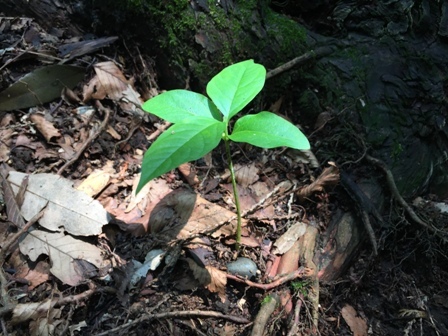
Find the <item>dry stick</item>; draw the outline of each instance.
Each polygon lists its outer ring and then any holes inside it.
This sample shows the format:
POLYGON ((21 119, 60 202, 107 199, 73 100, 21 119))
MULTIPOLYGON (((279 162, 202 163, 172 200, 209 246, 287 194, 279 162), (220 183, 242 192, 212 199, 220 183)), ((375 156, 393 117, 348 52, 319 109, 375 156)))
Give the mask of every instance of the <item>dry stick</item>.
MULTIPOLYGON (((74 303, 78 304, 80 302, 89 298, 96 292, 96 288, 94 284, 91 282, 89 282, 89 289, 79 294, 67 296, 68 297, 64 297, 57 299, 53 299, 50 305, 50 308, 57 307, 65 306, 65 305, 74 303)), ((15 307, 9 306, 11 307, 6 307, 0 308, 0 317, 2 317, 13 312, 14 308, 15 307)), ((26 304, 19 304, 22 305, 28 305, 28 303, 24 303, 26 304)))
POLYGON ((289 281, 293 280, 297 278, 305 278, 310 276, 314 271, 308 268, 300 267, 299 269, 284 276, 270 283, 266 284, 262 284, 250 281, 251 280, 246 279, 230 274, 226 274, 226 277, 229 279, 244 283, 252 287, 259 288, 265 290, 269 290, 279 286, 289 281))
POLYGON ((265 328, 268 321, 271 316, 280 302, 280 297, 276 294, 271 294, 268 301, 262 304, 258 313, 254 321, 253 330, 252 328, 251 336, 263 336, 265 332, 265 328))
POLYGON ((0 294, 2 303, 5 309, 10 309, 13 303, 9 296, 7 286, 8 282, 4 273, 3 268, 3 264, 6 258, 7 253, 10 248, 19 238, 23 234, 35 223, 41 218, 44 212, 45 206, 43 210, 42 210, 36 215, 23 227, 15 234, 5 242, 0 253, 0 294))
POLYGON ((322 57, 330 54, 336 51, 337 47, 333 46, 324 46, 308 52, 270 71, 266 75, 266 79, 271 78, 281 73, 286 71, 299 64, 304 63, 314 58, 322 57))
POLYGON ((103 336, 108 335, 113 332, 116 332, 140 323, 151 320, 156 319, 181 318, 188 318, 193 316, 208 317, 212 317, 224 319, 229 320, 233 322, 240 323, 249 323, 250 321, 242 317, 230 315, 226 315, 218 312, 212 311, 207 311, 194 310, 190 311, 178 311, 153 314, 146 315, 141 317, 136 320, 127 323, 120 326, 95 335, 96 336, 103 336))
POLYGON ((102 132, 106 129, 110 116, 110 111, 108 108, 104 108, 102 104, 98 101, 96 101, 96 105, 98 109, 104 111, 105 115, 104 119, 102 123, 96 132, 93 133, 81 147, 79 151, 68 161, 58 170, 57 174, 60 175, 69 167, 76 162, 84 151, 90 146, 93 141, 99 137, 102 132))
POLYGON ((448 242, 447 238, 444 237, 438 230, 427 223, 420 219, 417 215, 402 197, 399 192, 395 183, 393 175, 390 170, 386 167, 385 163, 380 160, 370 156, 366 154, 366 159, 380 168, 385 172, 386 176, 386 180, 388 184, 389 188, 392 193, 394 197, 403 208, 411 220, 412 221, 433 233, 441 239, 446 243, 448 242))

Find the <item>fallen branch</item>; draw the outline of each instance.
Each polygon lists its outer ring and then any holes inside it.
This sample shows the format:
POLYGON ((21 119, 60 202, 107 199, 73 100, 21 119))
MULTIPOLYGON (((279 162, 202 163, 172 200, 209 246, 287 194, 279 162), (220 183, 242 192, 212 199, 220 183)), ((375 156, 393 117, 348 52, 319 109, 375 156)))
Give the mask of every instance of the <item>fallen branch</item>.
POLYGON ((338 47, 328 46, 324 46, 308 52, 272 70, 267 73, 266 78, 267 79, 271 78, 277 75, 290 69, 299 64, 302 64, 312 59, 322 57, 330 54, 336 51, 338 47))
POLYGON ((94 335, 97 336, 102 336, 109 335, 114 332, 121 331, 134 325, 139 324, 145 321, 149 321, 155 319, 180 318, 189 318, 193 316, 208 317, 212 317, 224 319, 229 320, 236 323, 250 323, 250 321, 242 317, 230 315, 226 315, 218 312, 212 311, 207 311, 194 310, 190 311, 178 311, 161 313, 155 314, 151 314, 143 316, 133 321, 127 323, 115 328, 94 335))

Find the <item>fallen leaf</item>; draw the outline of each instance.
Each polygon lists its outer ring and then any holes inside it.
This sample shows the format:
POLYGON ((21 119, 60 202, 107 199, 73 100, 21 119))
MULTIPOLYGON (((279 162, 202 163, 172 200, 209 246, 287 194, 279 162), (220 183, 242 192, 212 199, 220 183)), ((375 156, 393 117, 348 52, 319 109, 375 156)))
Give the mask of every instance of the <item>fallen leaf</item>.
POLYGON ((255 165, 255 163, 253 163, 246 165, 242 166, 238 164, 236 164, 234 170, 236 179, 239 185, 244 188, 247 188, 254 183, 259 179, 258 173, 258 169, 255 165))
POLYGON ((211 292, 217 293, 223 303, 226 300, 225 289, 227 282, 226 273, 212 266, 205 266, 205 268, 198 265, 193 259, 187 258, 188 265, 192 271, 195 278, 199 283, 207 288, 211 292))
POLYGON ((43 216, 39 220, 40 225, 52 231, 59 231, 64 230, 71 234, 78 236, 88 236, 101 234, 103 225, 109 224, 110 216, 100 203, 87 195, 83 192, 77 190, 72 187, 72 182, 62 177, 52 174, 41 174, 29 175, 17 172, 10 172, 8 178, 15 195, 25 176, 29 176, 29 180, 25 196, 24 202, 21 208, 21 213, 25 220, 29 220, 43 209, 48 202, 43 216))
POLYGON ((354 336, 366 336, 369 334, 367 333, 368 329, 367 324, 365 320, 360 317, 357 316, 357 312, 351 305, 347 305, 342 308, 341 312, 342 316, 350 328, 351 331, 353 332, 354 336))
POLYGON ((199 180, 193 168, 192 167, 191 163, 187 162, 187 163, 182 164, 177 168, 187 181, 189 185, 194 186, 198 185, 199 184, 199 180))
POLYGON ((112 62, 109 61, 105 62, 101 62, 94 65, 96 76, 90 81, 88 85, 84 87, 84 103, 91 99, 103 99, 107 96, 111 99, 118 102, 123 110, 137 114, 141 117, 145 117, 145 113, 140 108, 142 101, 139 94, 135 91, 120 69, 112 62))
POLYGON ((34 123, 36 127, 39 131, 44 137, 47 141, 47 142, 51 142, 52 138, 56 138, 61 136, 60 131, 54 127, 52 123, 45 119, 43 115, 35 113, 34 113, 30 115, 30 120, 34 123))
POLYGON ((100 269, 108 266, 108 262, 103 259, 101 250, 94 245, 72 237, 61 232, 55 233, 51 233, 38 230, 35 230, 28 233, 26 237, 20 242, 19 247, 21 252, 29 257, 32 261, 36 261, 39 256, 43 254, 47 255, 51 260, 51 273, 64 283, 73 286, 77 286, 87 279, 85 271, 79 265, 76 260, 84 260, 100 269))
POLYGON ((6 89, 0 93, 0 110, 7 111, 23 109, 49 102, 59 97, 64 86, 71 88, 75 87, 83 78, 85 73, 85 68, 67 65, 51 65, 37 69, 23 77, 6 89))
POLYGON ((36 319, 40 316, 44 315, 51 309, 52 305, 52 300, 48 299, 40 302, 36 302, 21 304, 16 304, 13 309, 11 323, 16 324, 27 321, 31 319, 36 319))
MULTIPOLYGON (((226 237, 235 234, 236 220, 236 215, 232 212, 216 204, 209 202, 193 192, 183 189, 177 189, 164 197, 152 210, 149 221, 149 230, 154 234, 158 234, 159 238, 168 241, 172 239, 187 239, 194 235, 209 233, 215 238, 222 236, 226 237)), ((247 222, 243 219, 243 227, 247 222)))
POLYGON ((222 302, 226 301, 225 289, 227 282, 227 280, 226 273, 212 266, 205 266, 206 269, 210 275, 210 283, 206 286, 208 290, 212 292, 216 292, 220 298, 222 302))

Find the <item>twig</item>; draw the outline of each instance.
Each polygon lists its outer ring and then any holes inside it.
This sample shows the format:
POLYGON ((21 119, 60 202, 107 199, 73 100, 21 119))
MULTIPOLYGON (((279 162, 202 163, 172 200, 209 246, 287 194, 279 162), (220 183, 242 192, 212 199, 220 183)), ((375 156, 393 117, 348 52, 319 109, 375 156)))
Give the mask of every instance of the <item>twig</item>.
POLYGON ((270 283, 266 284, 262 284, 250 281, 250 280, 239 277, 231 274, 226 274, 227 278, 235 281, 244 283, 252 287, 259 288, 265 290, 269 290, 279 286, 289 281, 293 280, 297 278, 303 278, 308 277, 312 274, 314 274, 313 270, 307 268, 301 267, 295 271, 285 275, 270 283))
POLYGON ((149 141, 156 139, 159 135, 172 125, 173 124, 169 122, 165 122, 165 123, 157 128, 157 130, 152 133, 148 138, 149 141))
POLYGON ((272 70, 267 73, 266 78, 267 79, 271 78, 277 75, 290 69, 295 66, 306 62, 312 59, 325 56, 330 54, 334 52, 337 48, 337 47, 328 46, 324 46, 308 52, 272 70))
POLYGON ((8 282, 4 273, 3 268, 3 264, 10 248, 19 238, 23 234, 36 222, 37 222, 44 212, 45 208, 37 214, 27 223, 15 234, 6 241, 2 247, 0 254, 0 296, 2 304, 5 309, 9 309, 14 304, 10 297, 8 293, 8 282))
POLYGON ((16 233, 6 240, 2 247, 2 251, 0 253, 0 265, 2 265, 10 247, 19 239, 22 234, 23 234, 34 224, 43 216, 47 204, 45 204, 45 205, 41 211, 37 214, 31 218, 31 220, 26 223, 24 227, 23 227, 16 233))
POLYGON ((109 335, 110 333, 119 331, 137 324, 139 324, 145 321, 149 321, 155 319, 181 318, 188 318, 194 316, 208 317, 212 317, 224 319, 229 320, 236 323, 249 323, 250 321, 242 317, 230 315, 226 315, 218 312, 212 311, 207 311, 194 310, 190 311, 178 311, 161 313, 155 314, 151 314, 143 316, 133 321, 127 323, 120 326, 94 335, 97 336, 102 336, 109 335))
POLYGON ((277 306, 280 302, 280 297, 276 294, 269 294, 269 300, 261 305, 260 309, 255 319, 252 331, 250 336, 263 336, 265 332, 265 328, 267 323, 277 306))
MULTIPOLYGON (((51 300, 50 308, 57 307, 65 306, 65 305, 74 303, 78 304, 78 303, 91 297, 96 291, 96 287, 93 282, 89 282, 89 289, 84 292, 78 294, 51 300)), ((13 306, 6 307, 0 308, 0 318, 8 314, 12 313, 15 307, 13 306)), ((26 306, 28 303, 22 304, 17 304, 26 306)), ((31 314, 28 318, 32 318, 31 314)), ((23 322, 25 321, 20 321, 23 322)))
POLYGON ((390 190, 393 196, 397 201, 404 209, 407 214, 411 220, 413 222, 428 230, 433 233, 446 243, 448 242, 447 238, 442 235, 438 230, 422 220, 418 216, 413 210, 407 203, 400 194, 396 185, 394 179, 392 172, 386 167, 385 163, 380 160, 370 156, 366 154, 366 159, 370 162, 374 164, 378 167, 383 170, 386 175, 386 180, 390 190))
POLYGON ((69 167, 76 162, 84 151, 90 146, 93 141, 97 139, 106 128, 109 121, 110 115, 110 111, 108 108, 104 108, 102 104, 98 101, 96 101, 97 108, 105 112, 105 116, 103 121, 99 128, 89 137, 81 147, 78 152, 58 170, 57 174, 60 175, 69 167))

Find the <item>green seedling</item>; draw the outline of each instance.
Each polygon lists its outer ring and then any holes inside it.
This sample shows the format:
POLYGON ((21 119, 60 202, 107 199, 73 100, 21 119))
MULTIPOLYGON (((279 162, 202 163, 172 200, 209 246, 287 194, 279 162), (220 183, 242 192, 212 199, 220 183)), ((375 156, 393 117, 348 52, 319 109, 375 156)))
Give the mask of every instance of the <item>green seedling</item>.
POLYGON ((156 139, 144 155, 140 180, 137 188, 137 192, 149 181, 173 169, 186 162, 196 160, 202 157, 218 146, 221 140, 224 141, 232 183, 237 216, 236 247, 238 250, 241 238, 241 212, 230 148, 230 141, 247 143, 262 148, 289 147, 302 150, 310 148, 309 142, 303 133, 295 126, 283 118, 267 111, 246 115, 238 119, 230 132, 230 119, 243 109, 260 92, 264 85, 266 77, 266 71, 263 65, 255 63, 250 59, 227 67, 210 80, 206 89, 209 98, 201 94, 185 90, 170 90, 147 101, 143 105, 144 110, 172 123, 172 126, 156 139))

